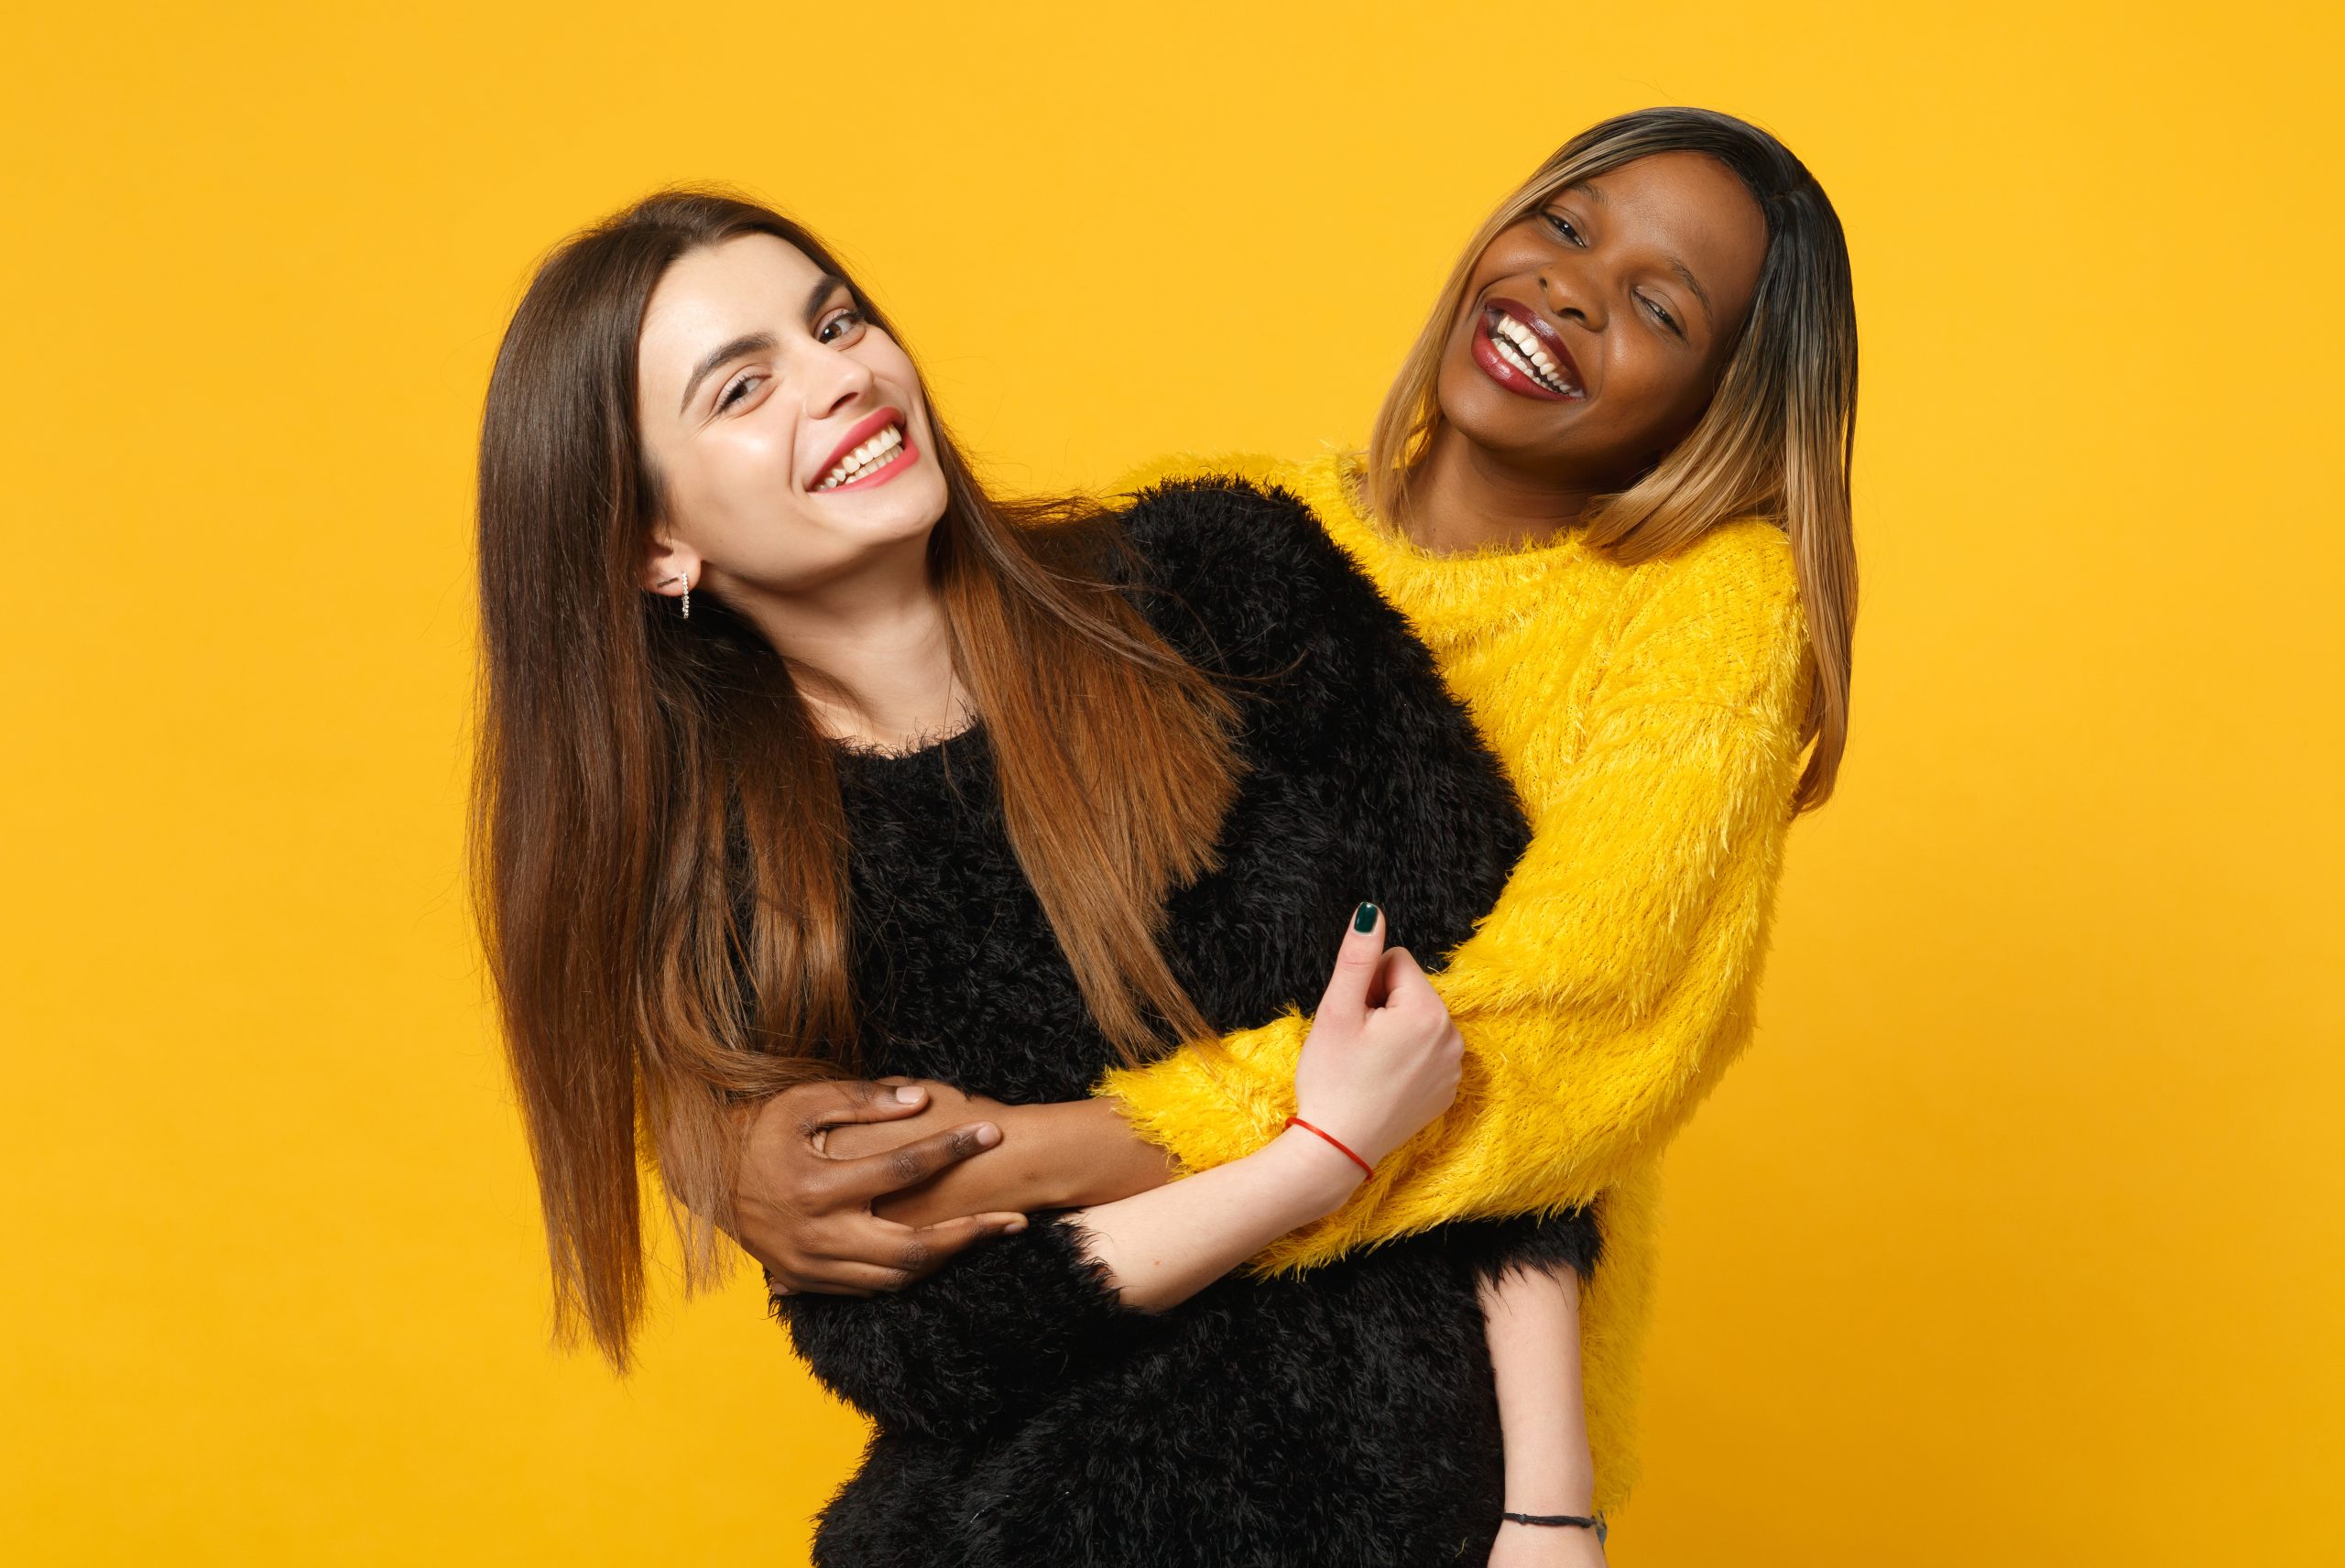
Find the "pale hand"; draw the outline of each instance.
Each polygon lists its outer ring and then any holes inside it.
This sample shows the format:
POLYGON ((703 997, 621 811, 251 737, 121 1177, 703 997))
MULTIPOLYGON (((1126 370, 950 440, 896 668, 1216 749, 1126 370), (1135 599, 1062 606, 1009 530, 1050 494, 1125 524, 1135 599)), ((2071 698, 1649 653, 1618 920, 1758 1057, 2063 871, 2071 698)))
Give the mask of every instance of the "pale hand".
POLYGON ((1370 931, 1348 930, 1296 1067, 1297 1115, 1374 1165, 1452 1105, 1459 1082, 1464 1041, 1439 996, 1406 949, 1385 949, 1383 912, 1362 905, 1375 915, 1370 931))

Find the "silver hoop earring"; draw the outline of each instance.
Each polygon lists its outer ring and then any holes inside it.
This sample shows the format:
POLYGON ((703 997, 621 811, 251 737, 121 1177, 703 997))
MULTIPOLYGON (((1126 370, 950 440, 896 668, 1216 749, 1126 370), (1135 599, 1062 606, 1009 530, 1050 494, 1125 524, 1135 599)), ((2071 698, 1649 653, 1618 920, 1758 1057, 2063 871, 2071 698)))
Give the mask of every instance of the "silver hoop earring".
POLYGON ((682 619, 689 620, 690 615, 691 584, 689 577, 684 574, 677 574, 661 581, 660 586, 664 587, 670 583, 682 582, 686 584, 682 598, 682 619))

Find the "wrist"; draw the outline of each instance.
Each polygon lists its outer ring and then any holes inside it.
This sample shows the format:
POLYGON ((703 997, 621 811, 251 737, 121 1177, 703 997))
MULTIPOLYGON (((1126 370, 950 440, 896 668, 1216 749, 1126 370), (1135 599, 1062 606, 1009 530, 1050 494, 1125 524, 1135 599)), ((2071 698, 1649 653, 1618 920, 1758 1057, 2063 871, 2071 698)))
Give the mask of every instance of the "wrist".
POLYGON ((1289 1126, 1263 1151, 1278 1158, 1291 1170, 1299 1203, 1307 1203, 1314 1219, 1336 1212, 1367 1179, 1352 1159, 1317 1134, 1298 1126, 1289 1126))
POLYGON ((1332 1131, 1327 1123, 1297 1113, 1286 1118, 1285 1128, 1302 1130, 1317 1138, 1351 1164, 1363 1181, 1372 1180, 1378 1163, 1386 1152, 1358 1139, 1357 1134, 1347 1138, 1332 1131))
POLYGON ((1503 1511, 1542 1516, 1590 1517, 1593 1513, 1592 1475, 1558 1472, 1532 1479, 1509 1477, 1503 1491, 1503 1511))

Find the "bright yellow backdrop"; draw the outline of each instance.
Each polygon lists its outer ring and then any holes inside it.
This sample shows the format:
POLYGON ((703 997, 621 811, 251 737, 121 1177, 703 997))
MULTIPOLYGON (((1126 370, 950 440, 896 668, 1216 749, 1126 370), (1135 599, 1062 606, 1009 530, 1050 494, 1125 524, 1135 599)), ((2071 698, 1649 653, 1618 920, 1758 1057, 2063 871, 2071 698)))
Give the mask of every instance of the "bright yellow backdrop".
POLYGON ((1851 234, 1866 352, 1859 488, 1866 583, 1855 735, 1841 800, 1796 830, 1759 1043, 1679 1146, 1647 1408, 1649 1483, 1614 1537, 1620 1564, 2338 1563, 2345 1445, 2345 1018, 2340 1018, 2339 246, 2333 7, 2121 5, 1202 6, 1107 21, 1105 6, 449 5, 48 7, 12 21, 0 108, 7 154, 4 419, 14 592, 5 623, 6 1284, 0 1290, 0 1553, 15 1563, 616 1564, 802 1560, 807 1516, 851 1464, 859 1429, 797 1371, 751 1284, 661 1317, 633 1382, 551 1353, 532 1192, 467 929, 459 851, 471 653, 468 463, 487 361, 532 258, 573 225, 677 178, 740 181, 812 220, 879 285, 965 433, 1017 486, 1095 482, 1167 447, 1288 450, 1357 436, 1462 234, 1551 146, 1599 114, 1659 101, 1715 104, 1772 125, 1822 175, 1851 234))

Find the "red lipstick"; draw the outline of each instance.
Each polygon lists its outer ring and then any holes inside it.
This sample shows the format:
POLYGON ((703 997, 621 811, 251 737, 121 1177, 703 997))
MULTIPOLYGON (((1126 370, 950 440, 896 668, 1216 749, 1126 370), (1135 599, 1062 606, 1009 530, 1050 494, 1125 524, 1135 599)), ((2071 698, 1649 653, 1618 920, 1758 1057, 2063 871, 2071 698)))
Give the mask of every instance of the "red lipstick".
POLYGON ((814 494, 830 494, 883 484, 905 470, 906 460, 918 456, 903 413, 891 407, 883 407, 856 422, 816 473, 814 494), (902 446, 883 464, 853 481, 821 489, 821 479, 834 471, 853 451, 891 427, 902 430, 902 446))
POLYGON ((1475 362, 1494 381, 1511 392, 1541 401, 1585 401, 1584 383, 1576 365, 1556 332, 1537 312, 1509 299, 1493 299, 1485 305, 1475 326, 1470 350, 1475 362), (1491 339, 1501 319, 1512 321, 1530 332, 1543 351, 1557 364, 1558 377, 1571 389, 1560 392, 1547 386, 1510 359, 1491 339))

